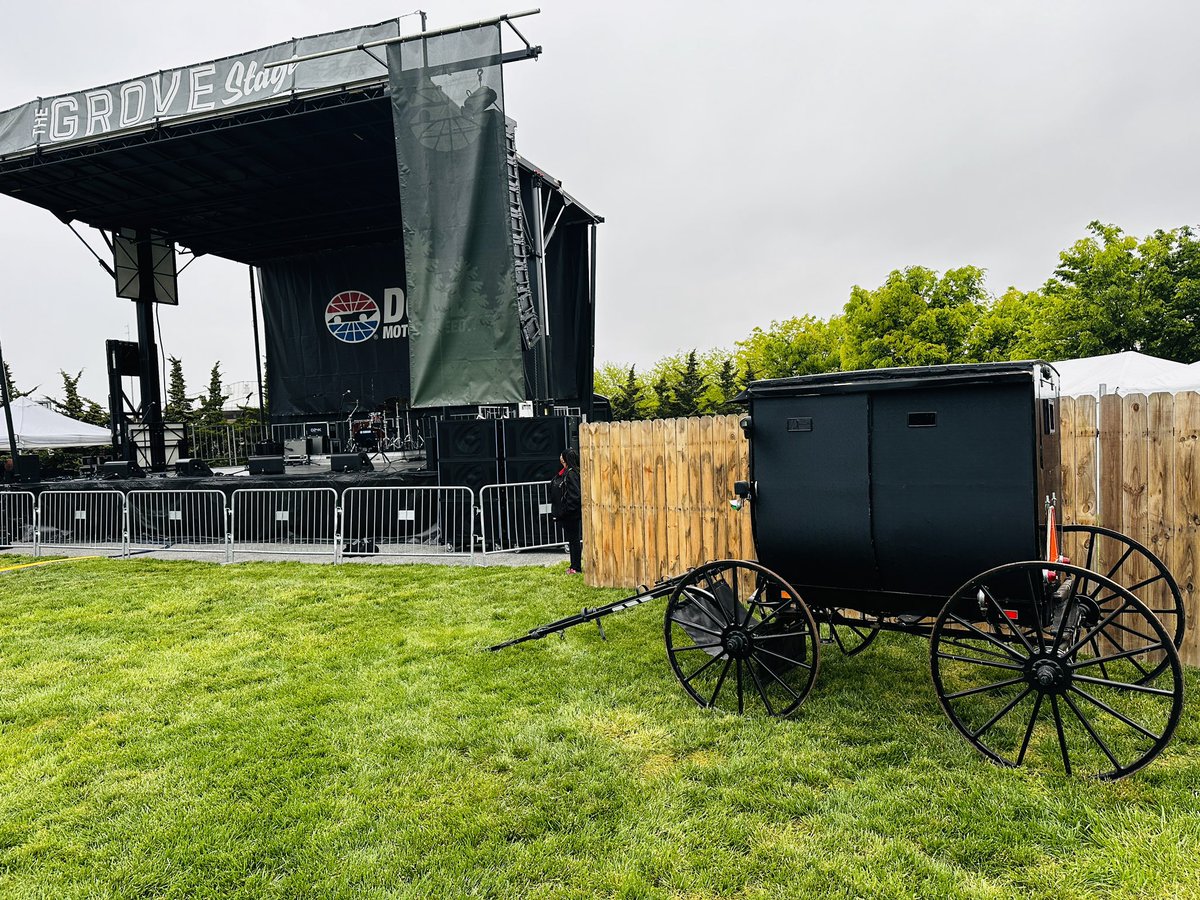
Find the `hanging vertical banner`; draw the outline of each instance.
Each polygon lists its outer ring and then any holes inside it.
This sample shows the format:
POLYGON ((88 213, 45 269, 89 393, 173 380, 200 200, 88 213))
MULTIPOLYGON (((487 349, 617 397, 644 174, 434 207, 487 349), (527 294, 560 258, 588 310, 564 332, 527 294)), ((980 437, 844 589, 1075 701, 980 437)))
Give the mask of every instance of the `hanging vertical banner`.
POLYGON ((526 399, 508 201, 508 179, 499 24, 388 46, 388 63, 402 210, 410 324, 410 379, 413 405, 422 407, 514 402, 526 399))

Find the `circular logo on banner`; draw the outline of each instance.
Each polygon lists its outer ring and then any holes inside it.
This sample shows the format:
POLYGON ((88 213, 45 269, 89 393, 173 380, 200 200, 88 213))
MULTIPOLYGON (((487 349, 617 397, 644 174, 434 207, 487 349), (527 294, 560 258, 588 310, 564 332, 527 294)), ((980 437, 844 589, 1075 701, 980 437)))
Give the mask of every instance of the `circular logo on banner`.
POLYGON ((336 339, 353 344, 369 340, 376 332, 380 323, 380 311, 376 302, 368 295, 360 291, 342 291, 331 299, 325 310, 325 318, 328 330, 336 339))

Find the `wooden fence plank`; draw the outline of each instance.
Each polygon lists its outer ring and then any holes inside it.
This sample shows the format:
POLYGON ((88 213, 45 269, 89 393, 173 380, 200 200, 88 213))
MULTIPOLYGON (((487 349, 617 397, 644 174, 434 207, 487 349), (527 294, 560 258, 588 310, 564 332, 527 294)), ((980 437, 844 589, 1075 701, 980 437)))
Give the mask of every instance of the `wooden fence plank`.
MULTIPOLYGON (((1149 407, 1147 454, 1147 498, 1148 548, 1164 562, 1170 558, 1174 533, 1173 497, 1175 493, 1174 474, 1174 396, 1167 393, 1154 393, 1148 397, 1149 407)), ((1165 595, 1154 595, 1152 607, 1161 608, 1165 595)))
POLYGON ((1122 531, 1123 497, 1122 459, 1123 443, 1123 398, 1116 395, 1107 395, 1101 398, 1099 405, 1099 454, 1103 464, 1099 472, 1099 524, 1118 531, 1122 531))
POLYGON ((1075 522, 1084 525, 1098 525, 1099 499, 1098 495, 1097 458, 1098 435, 1097 424, 1097 402, 1093 396, 1076 397, 1073 404, 1075 463, 1075 484, 1076 494, 1073 504, 1075 522))
POLYGON ((1060 467, 1062 487, 1059 506, 1059 512, 1062 524, 1072 524, 1076 521, 1075 512, 1077 496, 1075 452, 1076 440, 1075 406, 1074 398, 1066 397, 1060 399, 1059 408, 1058 430, 1060 449, 1060 467))
MULTIPOLYGON (((1121 485, 1122 517, 1122 533, 1145 547, 1149 540, 1147 452, 1149 419, 1148 398, 1140 393, 1123 396, 1121 447, 1122 445, 1122 468, 1109 475, 1121 485)), ((1128 584, 1138 584, 1149 576, 1148 567, 1143 557, 1139 555, 1130 558, 1120 571, 1128 584)))
POLYGON ((1186 612, 1187 628, 1181 653, 1184 662, 1193 665, 1200 665, 1200 632, 1197 628, 1197 617, 1200 613, 1197 604, 1197 565, 1200 558, 1200 510, 1197 505, 1200 494, 1200 394, 1190 393, 1176 395, 1175 410, 1175 461, 1176 483, 1174 517, 1176 524, 1175 538, 1169 564, 1182 592, 1186 612))

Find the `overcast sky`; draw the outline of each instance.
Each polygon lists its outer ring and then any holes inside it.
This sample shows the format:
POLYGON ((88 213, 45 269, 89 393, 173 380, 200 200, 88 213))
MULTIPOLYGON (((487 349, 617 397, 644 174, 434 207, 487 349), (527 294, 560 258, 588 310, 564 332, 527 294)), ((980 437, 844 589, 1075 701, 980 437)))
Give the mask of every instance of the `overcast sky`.
MULTIPOLYGON (((825 317, 841 311, 852 285, 877 286, 895 267, 981 265, 995 294, 1009 285, 1034 288, 1052 273, 1058 254, 1098 218, 1139 234, 1200 221, 1200 182, 1197 178, 1200 4, 1037 0, 742 3, 544 0, 541 13, 518 24, 544 55, 506 68, 507 113, 518 121, 518 148, 606 220, 599 232, 597 361, 647 366, 676 350, 728 348, 757 326, 804 313, 825 317)), ((378 0, 170 3, 129 0, 114 4, 46 1, 6 6, 0 36, 0 109, 320 32, 380 21, 408 11, 378 0)), ((1 341, 19 386, 60 394, 59 370, 84 371, 84 393, 105 402, 104 339, 137 338, 131 302, 114 298, 112 282, 68 229, 44 211, 0 195, 1 341)), ((246 269, 217 259, 201 258, 181 276, 181 306, 161 308, 164 352, 182 358, 190 389, 199 394, 218 359, 228 382, 255 378, 246 269)), ((426 2, 431 29, 524 9, 492 1, 426 2)))

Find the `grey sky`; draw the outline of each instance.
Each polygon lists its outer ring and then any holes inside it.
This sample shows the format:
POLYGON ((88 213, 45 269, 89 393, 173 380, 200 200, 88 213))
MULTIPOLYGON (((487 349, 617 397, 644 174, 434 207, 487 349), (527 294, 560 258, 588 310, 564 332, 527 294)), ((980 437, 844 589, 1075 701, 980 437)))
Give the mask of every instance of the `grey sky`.
MULTIPOLYGON (((675 351, 730 346, 757 325, 805 313, 824 317, 841 310, 852 284, 875 286, 891 269, 919 263, 939 270, 969 263, 988 269, 990 290, 1039 285, 1092 218, 1118 223, 1133 234, 1198 222, 1200 184, 1192 175, 1200 128, 1195 114, 1200 7, 1190 3, 1038 2, 710 3, 545 0, 542 13, 519 23, 544 56, 506 68, 507 113, 517 119, 519 151, 563 180, 567 190, 600 214, 597 360, 645 366, 675 351)), ((164 4, 135 0, 103 5, 46 0, 6 8, 0 36, 0 108, 242 51, 298 36, 380 21, 407 11, 376 0, 164 4)), ((130 302, 114 298, 111 282, 71 233, 48 213, 0 195, 0 269, 4 289, 0 339, 20 385, 60 393, 59 369, 85 369, 84 393, 105 401, 103 340, 136 334, 130 302)), ((234 264, 203 257, 183 274, 180 307, 161 309, 162 347, 183 360, 190 389, 199 394, 218 358, 228 381, 254 379, 247 271, 234 264)), ((426 2, 433 28, 527 8, 523 3, 426 2)))

